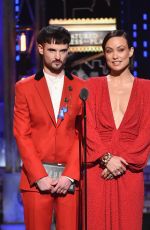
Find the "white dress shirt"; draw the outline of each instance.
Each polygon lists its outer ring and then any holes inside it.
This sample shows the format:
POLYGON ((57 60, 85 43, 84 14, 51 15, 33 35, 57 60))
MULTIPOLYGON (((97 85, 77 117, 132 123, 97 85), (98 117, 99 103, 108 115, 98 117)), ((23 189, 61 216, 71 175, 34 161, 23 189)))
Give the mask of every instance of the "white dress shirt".
MULTIPOLYGON (((62 73, 59 75, 55 76, 48 74, 43 70, 44 74, 46 80, 50 95, 52 103, 55 116, 56 121, 57 123, 57 119, 59 111, 59 110, 62 94, 64 82, 64 73, 62 73)), ((75 181, 71 178, 66 176, 67 178, 71 180, 71 182, 73 182, 75 181)))
POLYGON ((61 99, 63 89, 64 81, 64 73, 61 73, 61 74, 57 76, 53 76, 48 74, 44 72, 45 77, 48 87, 51 98, 52 103, 55 116, 56 121, 57 123, 57 119, 59 111, 59 110, 61 99))

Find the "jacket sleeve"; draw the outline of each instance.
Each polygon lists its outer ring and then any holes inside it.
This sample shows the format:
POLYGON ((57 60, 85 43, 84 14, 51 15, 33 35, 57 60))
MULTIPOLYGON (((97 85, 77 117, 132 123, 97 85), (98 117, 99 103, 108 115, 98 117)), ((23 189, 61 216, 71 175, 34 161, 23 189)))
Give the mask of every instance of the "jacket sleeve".
POLYGON ((79 181, 80 177, 80 154, 81 154, 79 146, 79 141, 78 136, 76 136, 72 145, 69 154, 68 152, 69 157, 68 155, 68 160, 64 171, 62 175, 65 176, 69 177, 74 180, 79 181))
POLYGON ((36 149, 32 140, 31 124, 29 107, 28 104, 25 94, 25 89, 21 86, 24 86, 18 82, 16 85, 15 92, 15 99, 14 114, 13 129, 17 144, 20 155, 23 162, 23 167, 28 179, 31 186, 38 180, 43 177, 47 176, 47 174, 38 156, 36 149))

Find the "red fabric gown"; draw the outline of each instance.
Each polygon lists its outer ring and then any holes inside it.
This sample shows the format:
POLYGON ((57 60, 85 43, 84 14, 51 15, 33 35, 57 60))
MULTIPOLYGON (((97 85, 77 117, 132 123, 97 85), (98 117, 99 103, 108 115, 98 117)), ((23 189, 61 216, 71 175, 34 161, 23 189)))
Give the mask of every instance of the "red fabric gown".
POLYGON ((104 180, 101 176, 102 169, 100 168, 99 164, 89 167, 87 171, 87 207, 88 211, 87 215, 88 221, 88 230, 142 230, 142 217, 144 194, 144 190, 143 169, 146 164, 150 150, 150 81, 142 79, 135 78, 127 108, 121 123, 118 129, 116 128, 113 116, 106 77, 100 77, 89 80, 89 97, 87 105, 87 161, 93 162, 107 152, 123 157, 129 163, 129 167, 124 175, 116 179, 108 180, 104 180))

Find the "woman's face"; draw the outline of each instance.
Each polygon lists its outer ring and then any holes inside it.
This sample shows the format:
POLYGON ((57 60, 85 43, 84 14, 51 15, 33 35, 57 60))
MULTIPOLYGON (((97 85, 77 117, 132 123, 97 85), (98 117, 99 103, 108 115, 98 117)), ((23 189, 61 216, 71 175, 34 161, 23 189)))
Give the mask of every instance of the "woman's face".
POLYGON ((108 40, 105 46, 104 54, 106 59, 107 64, 110 69, 111 72, 120 72, 126 69, 127 68, 129 68, 129 63, 130 57, 132 57, 134 51, 133 47, 129 48, 126 39, 123 37, 113 37, 108 40))

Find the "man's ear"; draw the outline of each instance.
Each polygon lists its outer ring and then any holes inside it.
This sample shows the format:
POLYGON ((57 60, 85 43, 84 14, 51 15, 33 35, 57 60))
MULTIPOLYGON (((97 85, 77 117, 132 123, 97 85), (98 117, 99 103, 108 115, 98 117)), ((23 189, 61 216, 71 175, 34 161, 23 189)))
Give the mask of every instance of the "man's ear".
POLYGON ((38 48, 39 54, 43 55, 43 46, 40 44, 38 44, 38 48))

